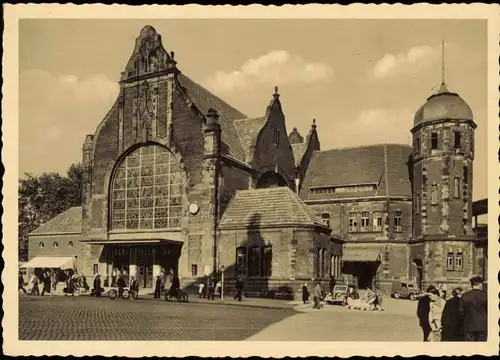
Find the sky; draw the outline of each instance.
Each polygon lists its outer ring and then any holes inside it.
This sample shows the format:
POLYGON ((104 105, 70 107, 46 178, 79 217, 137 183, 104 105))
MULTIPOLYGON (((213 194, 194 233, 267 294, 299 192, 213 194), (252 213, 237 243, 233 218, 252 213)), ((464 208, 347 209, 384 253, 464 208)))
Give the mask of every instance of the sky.
POLYGON ((174 51, 180 70, 250 117, 263 115, 277 85, 289 133, 295 126, 304 137, 315 118, 322 149, 386 143, 410 143, 410 133, 415 112, 440 85, 442 76, 441 41, 445 41, 445 79, 450 91, 457 92, 472 108, 477 128, 475 133, 476 155, 474 163, 474 199, 487 198, 487 53, 486 22, 477 20, 374 20, 307 19, 303 20, 252 19, 72 20, 24 20, 19 21, 19 119, 20 123, 19 176, 29 173, 38 174, 51 171, 65 173, 72 162, 81 162, 81 149, 86 134, 93 134, 115 100, 119 90, 119 78, 134 48, 135 40, 144 25, 152 25, 162 36, 163 44, 167 51, 174 51))

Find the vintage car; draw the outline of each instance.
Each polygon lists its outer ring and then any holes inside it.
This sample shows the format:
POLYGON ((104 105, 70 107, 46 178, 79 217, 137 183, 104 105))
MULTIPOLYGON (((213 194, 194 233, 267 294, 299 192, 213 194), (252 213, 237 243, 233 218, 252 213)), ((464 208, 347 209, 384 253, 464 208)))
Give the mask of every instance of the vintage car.
POLYGON ((409 299, 413 301, 416 300, 422 296, 424 296, 424 294, 414 282, 408 281, 396 281, 392 283, 391 296, 396 299, 404 298, 405 299, 409 299))
POLYGON ((345 303, 348 286, 346 285, 335 285, 331 293, 327 294, 325 297, 324 301, 328 304, 335 304, 344 305, 345 303))

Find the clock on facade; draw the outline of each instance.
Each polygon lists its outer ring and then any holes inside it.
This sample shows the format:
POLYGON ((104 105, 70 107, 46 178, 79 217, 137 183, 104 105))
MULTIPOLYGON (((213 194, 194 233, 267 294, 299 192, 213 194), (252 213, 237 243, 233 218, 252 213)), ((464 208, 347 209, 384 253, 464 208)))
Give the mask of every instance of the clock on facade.
POLYGON ((198 205, 193 203, 189 205, 188 209, 190 213, 190 214, 195 215, 198 213, 199 209, 198 205))

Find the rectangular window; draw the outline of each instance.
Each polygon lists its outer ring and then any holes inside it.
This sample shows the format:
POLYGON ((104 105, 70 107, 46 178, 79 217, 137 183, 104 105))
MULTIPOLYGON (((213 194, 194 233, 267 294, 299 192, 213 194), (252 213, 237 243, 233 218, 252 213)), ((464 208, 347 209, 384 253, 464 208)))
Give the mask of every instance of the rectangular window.
POLYGON ((447 270, 453 270, 454 268, 454 254, 452 252, 448 252, 447 257, 447 270))
POLYGON ((321 216, 322 219, 325 224, 329 227, 330 227, 330 214, 328 213, 323 213, 321 216))
POLYGON ((236 274, 246 276, 247 272, 247 251, 246 247, 240 247, 236 249, 236 274))
POLYGON ((98 264, 93 264, 93 273, 94 275, 98 274, 99 270, 99 268, 98 264))
POLYGON ((192 276, 197 276, 197 264, 192 264, 191 268, 192 276))
POLYGON ((417 194, 416 197, 416 202, 415 206, 416 214, 419 214, 420 213, 421 201, 420 194, 417 194))
POLYGON ((367 228, 369 225, 369 212, 362 212, 361 217, 361 227, 363 230, 367 228))
POLYGON ((453 188, 454 194, 454 198, 459 198, 460 196, 460 184, 459 179, 460 178, 456 177, 454 179, 454 190, 453 188))
POLYGON ((374 213, 373 218, 373 231, 381 231, 382 229, 382 214, 380 213, 374 213))
POLYGON ((262 257, 261 255, 262 263, 262 276, 265 277, 271 277, 272 275, 272 246, 268 245, 269 246, 264 246, 260 249, 262 249, 262 257))
POLYGON ((454 148, 456 149, 460 149, 461 147, 461 132, 459 131, 455 131, 454 134, 454 148))
POLYGON ((415 140, 415 152, 417 155, 420 151, 420 137, 417 137, 415 140))
POLYGON ((465 166, 463 168, 463 180, 464 184, 468 184, 468 168, 469 167, 465 166))
POLYGON ((357 213, 350 213, 349 216, 349 232, 355 232, 358 230, 357 227, 357 213))
POLYGON ((455 270, 463 270, 463 253, 457 253, 455 257, 455 270))
POLYGON ((431 204, 433 205, 437 205, 438 201, 438 188, 436 184, 434 184, 433 186, 432 184, 431 197, 431 204))
POLYGON ((438 147, 438 133, 435 133, 435 132, 431 134, 431 149, 437 149, 438 147))
POLYGON ((401 211, 397 211, 395 212, 394 223, 394 230, 397 232, 401 232, 402 230, 402 213, 401 211))
POLYGON ((279 141, 280 133, 279 129, 274 129, 274 137, 273 141, 276 146, 280 145, 279 144, 279 141))
POLYGON ((256 246, 254 246, 249 248, 248 261, 248 276, 253 277, 251 276, 256 277, 260 276, 260 248, 256 246))

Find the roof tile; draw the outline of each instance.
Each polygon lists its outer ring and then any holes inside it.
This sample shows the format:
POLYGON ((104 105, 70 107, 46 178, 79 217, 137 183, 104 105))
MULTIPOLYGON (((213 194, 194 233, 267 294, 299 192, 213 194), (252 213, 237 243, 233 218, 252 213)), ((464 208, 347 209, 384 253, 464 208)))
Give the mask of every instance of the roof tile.
POLYGON ((82 207, 73 207, 57 215, 53 218, 40 226, 28 235, 38 235, 54 233, 81 233, 82 229, 82 207))
POLYGON ((255 144, 256 139, 260 131, 264 125, 266 121, 265 117, 261 117, 257 118, 252 118, 235 120, 234 123, 235 128, 241 142, 244 151, 247 157, 251 157, 251 146, 255 144))

